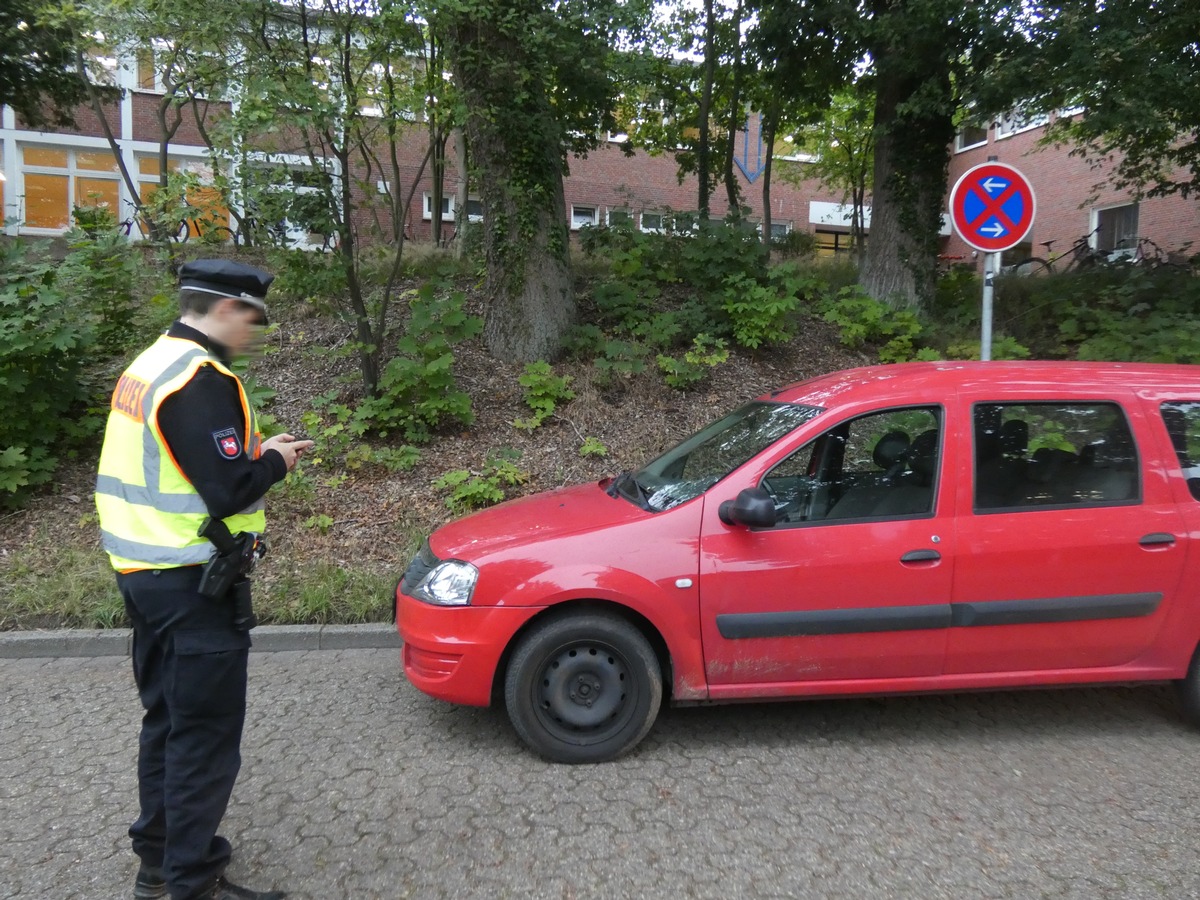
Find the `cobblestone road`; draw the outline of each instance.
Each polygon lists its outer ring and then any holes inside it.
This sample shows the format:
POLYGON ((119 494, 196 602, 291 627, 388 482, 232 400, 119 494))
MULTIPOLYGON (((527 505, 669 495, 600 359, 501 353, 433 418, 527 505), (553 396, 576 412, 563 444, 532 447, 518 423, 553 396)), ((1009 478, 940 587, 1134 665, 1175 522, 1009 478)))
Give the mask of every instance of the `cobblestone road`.
MULTIPOLYGON (((1167 689, 1107 690, 669 709, 640 749, 620 762, 594 767, 556 767, 533 758, 518 745, 501 712, 451 707, 421 696, 399 675, 396 650, 253 653, 244 766, 224 828, 236 849, 230 877, 255 886, 279 885, 296 898, 777 898, 1200 898, 1199 736, 1181 724, 1167 689)), ((127 898, 135 867, 124 835, 135 804, 134 760, 139 712, 125 658, 0 660, 0 898, 127 898)))

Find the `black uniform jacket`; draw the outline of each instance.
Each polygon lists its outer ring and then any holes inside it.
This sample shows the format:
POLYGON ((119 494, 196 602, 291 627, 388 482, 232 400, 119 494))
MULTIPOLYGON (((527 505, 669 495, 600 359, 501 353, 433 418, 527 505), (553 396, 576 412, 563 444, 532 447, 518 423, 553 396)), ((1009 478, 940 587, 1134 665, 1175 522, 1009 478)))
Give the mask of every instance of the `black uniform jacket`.
MULTIPOLYGON (((162 402, 158 415, 159 427, 170 450, 185 476, 204 500, 210 515, 221 518, 235 514, 262 497, 272 485, 286 476, 287 468, 283 456, 275 450, 265 451, 258 460, 250 460, 243 452, 231 453, 228 441, 231 431, 236 437, 239 451, 246 424, 235 380, 209 366, 203 366, 185 386, 162 402)), ((229 362, 228 349, 195 329, 177 320, 167 331, 168 336, 192 341, 206 348, 225 364, 229 362)))

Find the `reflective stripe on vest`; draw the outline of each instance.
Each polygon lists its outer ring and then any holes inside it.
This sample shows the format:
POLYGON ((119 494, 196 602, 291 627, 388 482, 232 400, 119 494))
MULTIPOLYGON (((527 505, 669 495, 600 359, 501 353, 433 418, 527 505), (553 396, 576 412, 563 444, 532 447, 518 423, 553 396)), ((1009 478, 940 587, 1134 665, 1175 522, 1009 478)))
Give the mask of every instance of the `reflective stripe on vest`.
MULTIPOLYGON (((179 469, 159 431, 157 417, 162 401, 186 385, 205 364, 234 377, 222 363, 191 341, 163 336, 135 360, 122 376, 113 395, 96 484, 96 503, 100 519, 103 546, 117 571, 190 565, 207 562, 214 549, 211 543, 196 533, 208 512, 201 497, 179 469)), ((264 504, 261 500, 224 520, 232 532, 247 531, 262 532, 265 527, 264 504)), ((249 457, 256 459, 261 451, 254 416, 241 383, 235 377, 246 423, 242 446, 249 457)))

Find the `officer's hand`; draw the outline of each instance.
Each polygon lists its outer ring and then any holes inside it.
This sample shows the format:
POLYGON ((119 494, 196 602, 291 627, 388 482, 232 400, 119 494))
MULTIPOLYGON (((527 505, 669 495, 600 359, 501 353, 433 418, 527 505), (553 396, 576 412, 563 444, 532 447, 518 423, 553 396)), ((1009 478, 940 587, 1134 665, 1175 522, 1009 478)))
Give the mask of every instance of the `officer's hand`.
POLYGON ((285 461, 288 471, 293 469, 300 456, 314 445, 313 440, 296 440, 293 435, 284 433, 274 436, 263 443, 262 450, 274 449, 282 455, 285 461))

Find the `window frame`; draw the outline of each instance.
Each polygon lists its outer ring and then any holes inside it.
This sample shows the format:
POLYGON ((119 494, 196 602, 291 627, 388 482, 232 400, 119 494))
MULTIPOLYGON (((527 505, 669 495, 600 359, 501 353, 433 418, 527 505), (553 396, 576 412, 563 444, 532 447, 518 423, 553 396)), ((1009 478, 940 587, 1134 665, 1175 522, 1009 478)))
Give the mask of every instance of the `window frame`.
POLYGON ((571 203, 570 208, 571 221, 570 230, 577 231, 585 227, 594 227, 598 225, 600 221, 600 206, 593 204, 579 204, 571 203), (583 216, 579 215, 579 211, 590 211, 590 214, 583 216))
POLYGON ((18 155, 18 169, 20 180, 19 202, 21 211, 18 234, 55 236, 63 234, 74 226, 73 208, 80 205, 83 198, 79 197, 79 178, 113 183, 117 207, 110 210, 118 222, 121 218, 120 204, 122 185, 119 165, 114 158, 112 170, 80 168, 77 163, 77 154, 95 154, 112 156, 109 146, 91 146, 60 143, 45 143, 34 141, 20 141, 16 143, 18 155), (66 195, 65 224, 58 226, 28 225, 27 182, 29 175, 66 178, 66 195), (31 149, 57 151, 65 154, 66 162, 63 168, 35 163, 26 163, 26 152, 31 149))

